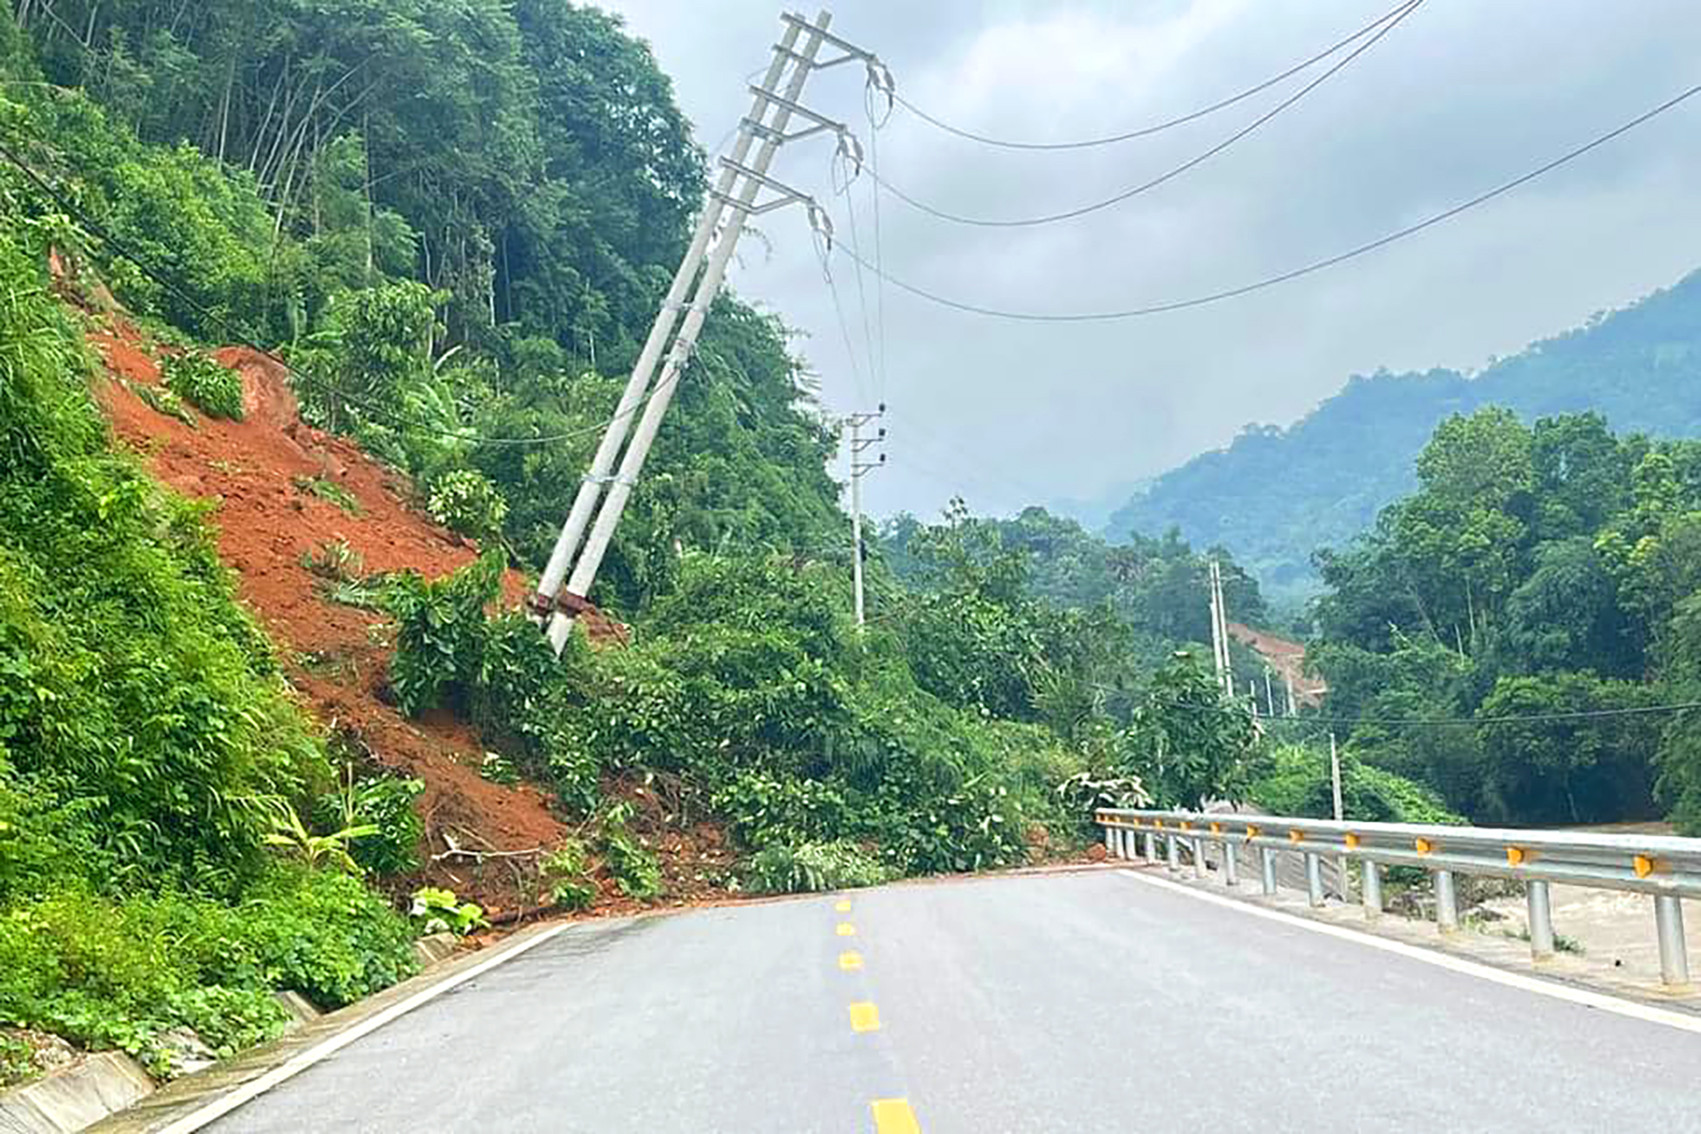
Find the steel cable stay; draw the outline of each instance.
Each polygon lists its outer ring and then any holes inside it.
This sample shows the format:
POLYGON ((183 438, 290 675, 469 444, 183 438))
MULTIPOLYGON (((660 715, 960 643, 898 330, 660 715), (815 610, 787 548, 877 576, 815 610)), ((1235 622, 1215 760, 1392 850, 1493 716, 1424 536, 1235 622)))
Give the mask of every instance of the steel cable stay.
POLYGON ((1400 4, 1344 38, 1273 76, 1235 94, 1188 113, 1143 127, 1112 135, 1090 139, 1055 142, 1037 142, 1002 139, 950 124, 893 91, 888 94, 894 103, 929 125, 960 138, 996 148, 1027 151, 1064 151, 1103 147, 1153 135, 1193 122, 1235 105, 1269 89, 1331 57, 1373 32, 1410 6, 1408 0, 1403 0, 1400 4))
MULTIPOLYGON (((1284 284, 1345 263, 1418 234, 1490 202, 1563 167, 1701 94, 1701 84, 1694 85, 1631 119, 1525 173, 1412 224, 1346 250, 1268 277, 1204 294, 1130 308, 1088 312, 1050 312, 1003 309, 957 299, 910 282, 888 272, 881 274, 887 283, 922 300, 966 313, 1020 322, 1064 323, 1109 322, 1151 316, 1216 304, 1284 284)), ((852 252, 841 247, 841 254, 852 258, 852 252)), ((875 266, 863 260, 863 266, 873 271, 875 266)))
POLYGON ((1227 150, 1291 108, 1370 49, 1420 7, 1426 0, 1408 0, 1375 34, 1311 81, 1264 113, 1211 147, 1162 173, 1113 195, 1081 206, 1052 213, 1020 218, 985 218, 955 213, 930 204, 901 188, 874 171, 871 175, 880 189, 915 209, 937 219, 962 225, 996 228, 1034 227, 1075 219, 1108 209, 1157 188, 1194 169, 1227 150))

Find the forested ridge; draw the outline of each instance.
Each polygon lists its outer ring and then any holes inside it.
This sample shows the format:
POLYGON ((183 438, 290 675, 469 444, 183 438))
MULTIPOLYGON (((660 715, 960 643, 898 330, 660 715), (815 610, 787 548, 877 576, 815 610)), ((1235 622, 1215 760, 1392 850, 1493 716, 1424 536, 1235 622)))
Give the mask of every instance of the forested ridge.
POLYGON ((1581 326, 1537 343, 1470 376, 1449 369, 1355 376, 1338 392, 1290 427, 1248 425, 1227 448, 1201 455, 1158 478, 1113 514, 1104 531, 1114 541, 1136 532, 1157 536, 1173 525, 1195 544, 1220 544, 1233 549, 1273 595, 1300 600, 1319 589, 1311 554, 1319 547, 1341 544, 1371 527, 1380 509, 1417 487, 1414 461, 1436 427, 1450 415, 1490 405, 1506 406, 1527 423, 1546 415, 1594 411, 1603 415, 1614 430, 1674 438, 1701 436, 1701 275, 1693 275, 1622 309, 1598 314, 1581 326), (1270 485, 1273 491, 1248 494, 1247 484, 1270 485))

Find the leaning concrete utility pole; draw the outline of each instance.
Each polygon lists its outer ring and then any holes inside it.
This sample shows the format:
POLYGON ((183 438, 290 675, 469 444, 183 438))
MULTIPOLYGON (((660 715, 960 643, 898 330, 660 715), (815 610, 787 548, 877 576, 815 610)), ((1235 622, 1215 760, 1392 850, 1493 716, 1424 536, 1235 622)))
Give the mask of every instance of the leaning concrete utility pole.
POLYGON ((885 454, 881 453, 877 461, 864 461, 861 455, 867 448, 884 440, 887 431, 882 426, 873 438, 863 438, 860 433, 863 426, 883 415, 886 408, 882 402, 875 413, 850 414, 846 419, 850 432, 848 451, 850 466, 850 487, 852 520, 854 612, 856 625, 859 631, 865 626, 864 574, 862 530, 861 481, 865 474, 885 464, 885 454))
POLYGON ((741 122, 731 154, 721 159, 721 176, 707 199, 695 233, 589 469, 529 605, 536 621, 547 622, 549 639, 558 653, 564 645, 574 616, 586 606, 586 598, 698 338, 748 218, 794 202, 807 205, 813 223, 826 224, 813 200, 766 175, 780 145, 823 132, 837 133, 842 148, 853 142, 844 126, 797 103, 810 73, 822 67, 859 59, 874 73, 885 71, 874 56, 828 33, 831 15, 823 10, 813 23, 789 14, 782 17, 786 28, 761 85, 752 87, 752 112, 741 122), (822 44, 831 44, 845 52, 840 58, 816 63, 822 44), (685 316, 669 350, 666 344, 683 309, 685 316), (777 196, 758 206, 755 199, 764 188, 777 196), (811 124, 788 134, 794 115, 811 124), (665 348, 668 354, 658 377, 650 383, 665 348), (630 423, 641 408, 635 431, 630 423))

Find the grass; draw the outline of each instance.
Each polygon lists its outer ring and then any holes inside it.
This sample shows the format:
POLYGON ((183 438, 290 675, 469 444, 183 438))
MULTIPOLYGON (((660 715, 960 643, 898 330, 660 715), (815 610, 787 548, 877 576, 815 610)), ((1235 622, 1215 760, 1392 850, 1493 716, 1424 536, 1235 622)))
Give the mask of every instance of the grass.
POLYGON ((125 385, 148 407, 161 414, 176 419, 194 429, 199 429, 194 414, 178 395, 165 387, 139 383, 126 382, 125 385))

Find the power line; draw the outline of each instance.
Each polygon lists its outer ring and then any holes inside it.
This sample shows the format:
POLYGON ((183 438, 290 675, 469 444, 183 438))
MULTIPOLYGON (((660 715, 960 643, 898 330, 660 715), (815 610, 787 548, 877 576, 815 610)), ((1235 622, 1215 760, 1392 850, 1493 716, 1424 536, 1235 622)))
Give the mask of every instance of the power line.
POLYGON ((1407 8, 1409 4, 1404 0, 1401 4, 1348 36, 1276 75, 1238 93, 1186 114, 1148 126, 1113 135, 1085 140, 1058 142, 1031 142, 1007 140, 977 133, 945 122, 894 92, 892 96, 897 103, 921 120, 952 135, 992 147, 1031 151, 1056 151, 1101 147, 1152 135, 1192 122, 1237 104, 1308 69, 1367 35, 1407 8))
MULTIPOLYGON (((923 300, 967 313, 1016 321, 1070 323, 1125 320, 1205 306, 1257 292, 1325 270, 1382 248, 1426 230, 1495 199, 1545 175, 1648 122, 1701 93, 1701 84, 1691 87, 1630 120, 1524 174, 1418 222, 1348 250, 1254 282, 1198 296, 1122 310, 1095 312, 1059 313, 1003 310, 952 299, 885 273, 886 282, 923 300)), ((852 256, 850 250, 841 248, 843 255, 852 256)))
POLYGON ((455 440, 477 445, 518 446, 554 444, 599 432, 641 409, 650 400, 681 377, 683 371, 658 384, 626 413, 617 413, 604 422, 555 433, 525 437, 488 436, 464 430, 435 428, 404 420, 377 403, 343 391, 338 386, 292 364, 242 334, 230 318, 210 308, 112 234, 63 194, 8 146, 0 142, 0 158, 17 168, 59 208, 75 219, 80 226, 207 321, 220 327, 233 344, 244 346, 284 369, 294 381, 316 388, 362 410, 380 422, 403 433, 455 440))
MULTIPOLYGON (((1339 717, 1305 714, 1289 718, 1266 718, 1278 720, 1291 720, 1299 724, 1315 724, 1337 726, 1434 727, 1475 726, 1512 723, 1544 723, 1674 713, 1701 709, 1701 700, 1669 704, 1603 709, 1461 717, 1339 717)), ((1145 703, 1167 708, 1238 714, 1245 710, 1231 704, 1152 700, 1145 703)), ((1096 683, 1092 687, 1107 692, 1129 692, 1096 683)))
POLYGON ((1426 0, 1408 0, 1396 14, 1369 39, 1304 86, 1250 123, 1203 152, 1159 175, 1107 198, 1059 212, 1015 219, 972 217, 947 211, 924 202, 879 176, 877 171, 870 173, 879 187, 910 206, 934 218, 963 225, 1000 228, 1033 227, 1074 219, 1110 208, 1160 186, 1193 169, 1228 149, 1289 109, 1372 47, 1423 4, 1426 0))
MULTIPOLYGON (((879 186, 871 181, 870 194, 873 216, 876 276, 876 321, 880 355, 877 379, 877 399, 883 403, 886 397, 887 363, 885 317, 885 281, 883 277, 883 241, 879 186)), ((890 115, 890 103, 885 118, 877 118, 874 107, 875 91, 868 87, 865 91, 865 106, 870 124, 870 165, 874 174, 878 176, 879 164, 878 136, 890 115)))

